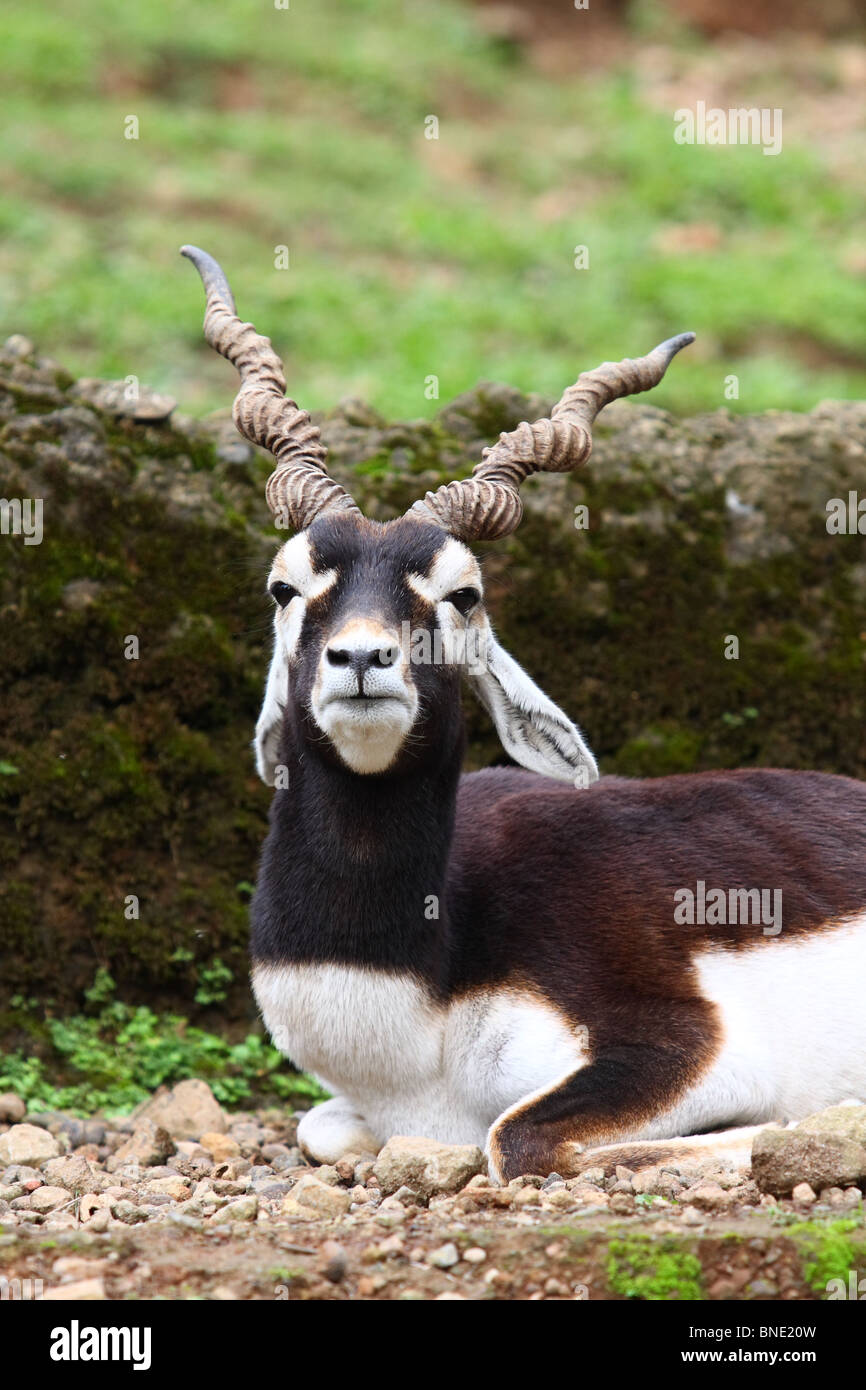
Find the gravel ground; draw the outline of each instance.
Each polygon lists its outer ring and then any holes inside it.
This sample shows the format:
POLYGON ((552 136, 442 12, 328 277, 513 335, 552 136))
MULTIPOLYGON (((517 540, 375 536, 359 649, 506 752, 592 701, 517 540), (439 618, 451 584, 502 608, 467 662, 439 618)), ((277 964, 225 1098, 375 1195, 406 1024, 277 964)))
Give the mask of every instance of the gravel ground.
MULTIPOLYGON (((310 1166, 295 1144, 297 1118, 275 1109, 225 1114, 203 1082, 191 1081, 159 1094, 124 1121, 84 1120, 60 1113, 28 1114, 16 1096, 0 1096, 0 1279, 7 1296, 27 1296, 27 1284, 43 1298, 66 1300, 181 1298, 233 1299, 574 1300, 624 1298, 811 1299, 827 1296, 809 1272, 809 1254, 821 1229, 847 1219, 847 1239, 866 1243, 861 1186, 792 1184, 787 1196, 763 1190, 748 1172, 714 1166, 590 1169, 578 1178, 523 1176, 502 1189, 491 1184, 479 1149, 395 1138, 377 1155, 350 1155, 335 1166, 310 1166)), ((846 1124, 863 1123, 864 1106, 845 1111, 846 1124)))

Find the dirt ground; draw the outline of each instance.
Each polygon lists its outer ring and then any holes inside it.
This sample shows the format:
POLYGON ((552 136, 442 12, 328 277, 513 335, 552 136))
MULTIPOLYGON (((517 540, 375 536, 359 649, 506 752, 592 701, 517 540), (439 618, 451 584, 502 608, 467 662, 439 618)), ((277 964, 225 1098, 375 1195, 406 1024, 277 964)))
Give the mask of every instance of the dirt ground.
POLYGON ((344 1221, 276 1222, 268 1227, 233 1224, 201 1232, 146 1224, 104 1232, 35 1230, 0 1235, 0 1279, 42 1280, 43 1291, 56 1290, 54 1297, 93 1298, 81 1282, 99 1281, 110 1300, 411 1300, 575 1301, 644 1298, 663 1300, 818 1300, 828 1296, 806 1279, 816 1223, 795 1223, 787 1231, 776 1213, 749 1213, 737 1219, 709 1217, 703 1226, 686 1231, 675 1221, 653 1213, 623 1221, 602 1215, 562 1222, 543 1211, 515 1216, 496 1210, 475 1212, 463 1219, 420 1208, 401 1221, 384 1212, 356 1225, 344 1221))

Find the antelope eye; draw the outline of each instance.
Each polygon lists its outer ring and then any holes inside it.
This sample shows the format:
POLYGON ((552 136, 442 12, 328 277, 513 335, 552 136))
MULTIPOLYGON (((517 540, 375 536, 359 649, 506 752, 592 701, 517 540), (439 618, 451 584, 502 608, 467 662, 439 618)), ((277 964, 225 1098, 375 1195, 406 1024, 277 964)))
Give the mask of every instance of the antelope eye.
POLYGON ((447 595, 445 600, 455 606, 465 618, 480 600, 480 592, 471 586, 453 591, 447 595))
POLYGON ((280 607, 284 608, 294 597, 299 596, 299 591, 290 585, 283 581, 275 581, 270 587, 269 592, 280 607))

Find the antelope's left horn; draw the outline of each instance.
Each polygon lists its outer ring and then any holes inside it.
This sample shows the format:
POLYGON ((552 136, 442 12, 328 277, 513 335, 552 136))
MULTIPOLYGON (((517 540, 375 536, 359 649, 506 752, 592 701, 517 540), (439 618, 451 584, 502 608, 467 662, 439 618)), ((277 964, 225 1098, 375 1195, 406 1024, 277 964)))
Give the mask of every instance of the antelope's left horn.
POLYGON ((547 419, 521 424, 513 431, 501 434, 497 444, 485 449, 469 480, 451 482, 428 494, 406 513, 434 522, 461 540, 494 539, 510 534, 518 526, 524 510, 518 489, 526 478, 537 471, 567 472, 586 461, 592 448, 591 426, 601 409, 613 399, 649 390, 660 382, 675 353, 695 340, 695 333, 687 332, 664 341, 643 358, 604 363, 583 375, 564 394, 547 419))

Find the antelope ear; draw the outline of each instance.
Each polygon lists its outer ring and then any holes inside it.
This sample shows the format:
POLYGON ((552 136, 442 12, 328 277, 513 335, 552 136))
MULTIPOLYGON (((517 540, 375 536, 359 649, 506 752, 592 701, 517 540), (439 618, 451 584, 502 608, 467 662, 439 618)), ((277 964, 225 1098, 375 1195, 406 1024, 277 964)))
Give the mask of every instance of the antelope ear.
POLYGON ((279 634, 275 634, 274 651, 267 679, 264 700, 256 726, 254 743, 256 766, 259 775, 266 785, 274 787, 276 767, 278 763, 283 719, 288 693, 288 663, 284 647, 279 634))
POLYGON ((519 665, 498 643, 488 627, 485 659, 468 667, 470 685, 492 717, 503 746, 510 756, 527 769, 558 780, 569 781, 577 787, 586 788, 599 777, 597 765, 579 730, 539 688, 519 665))

